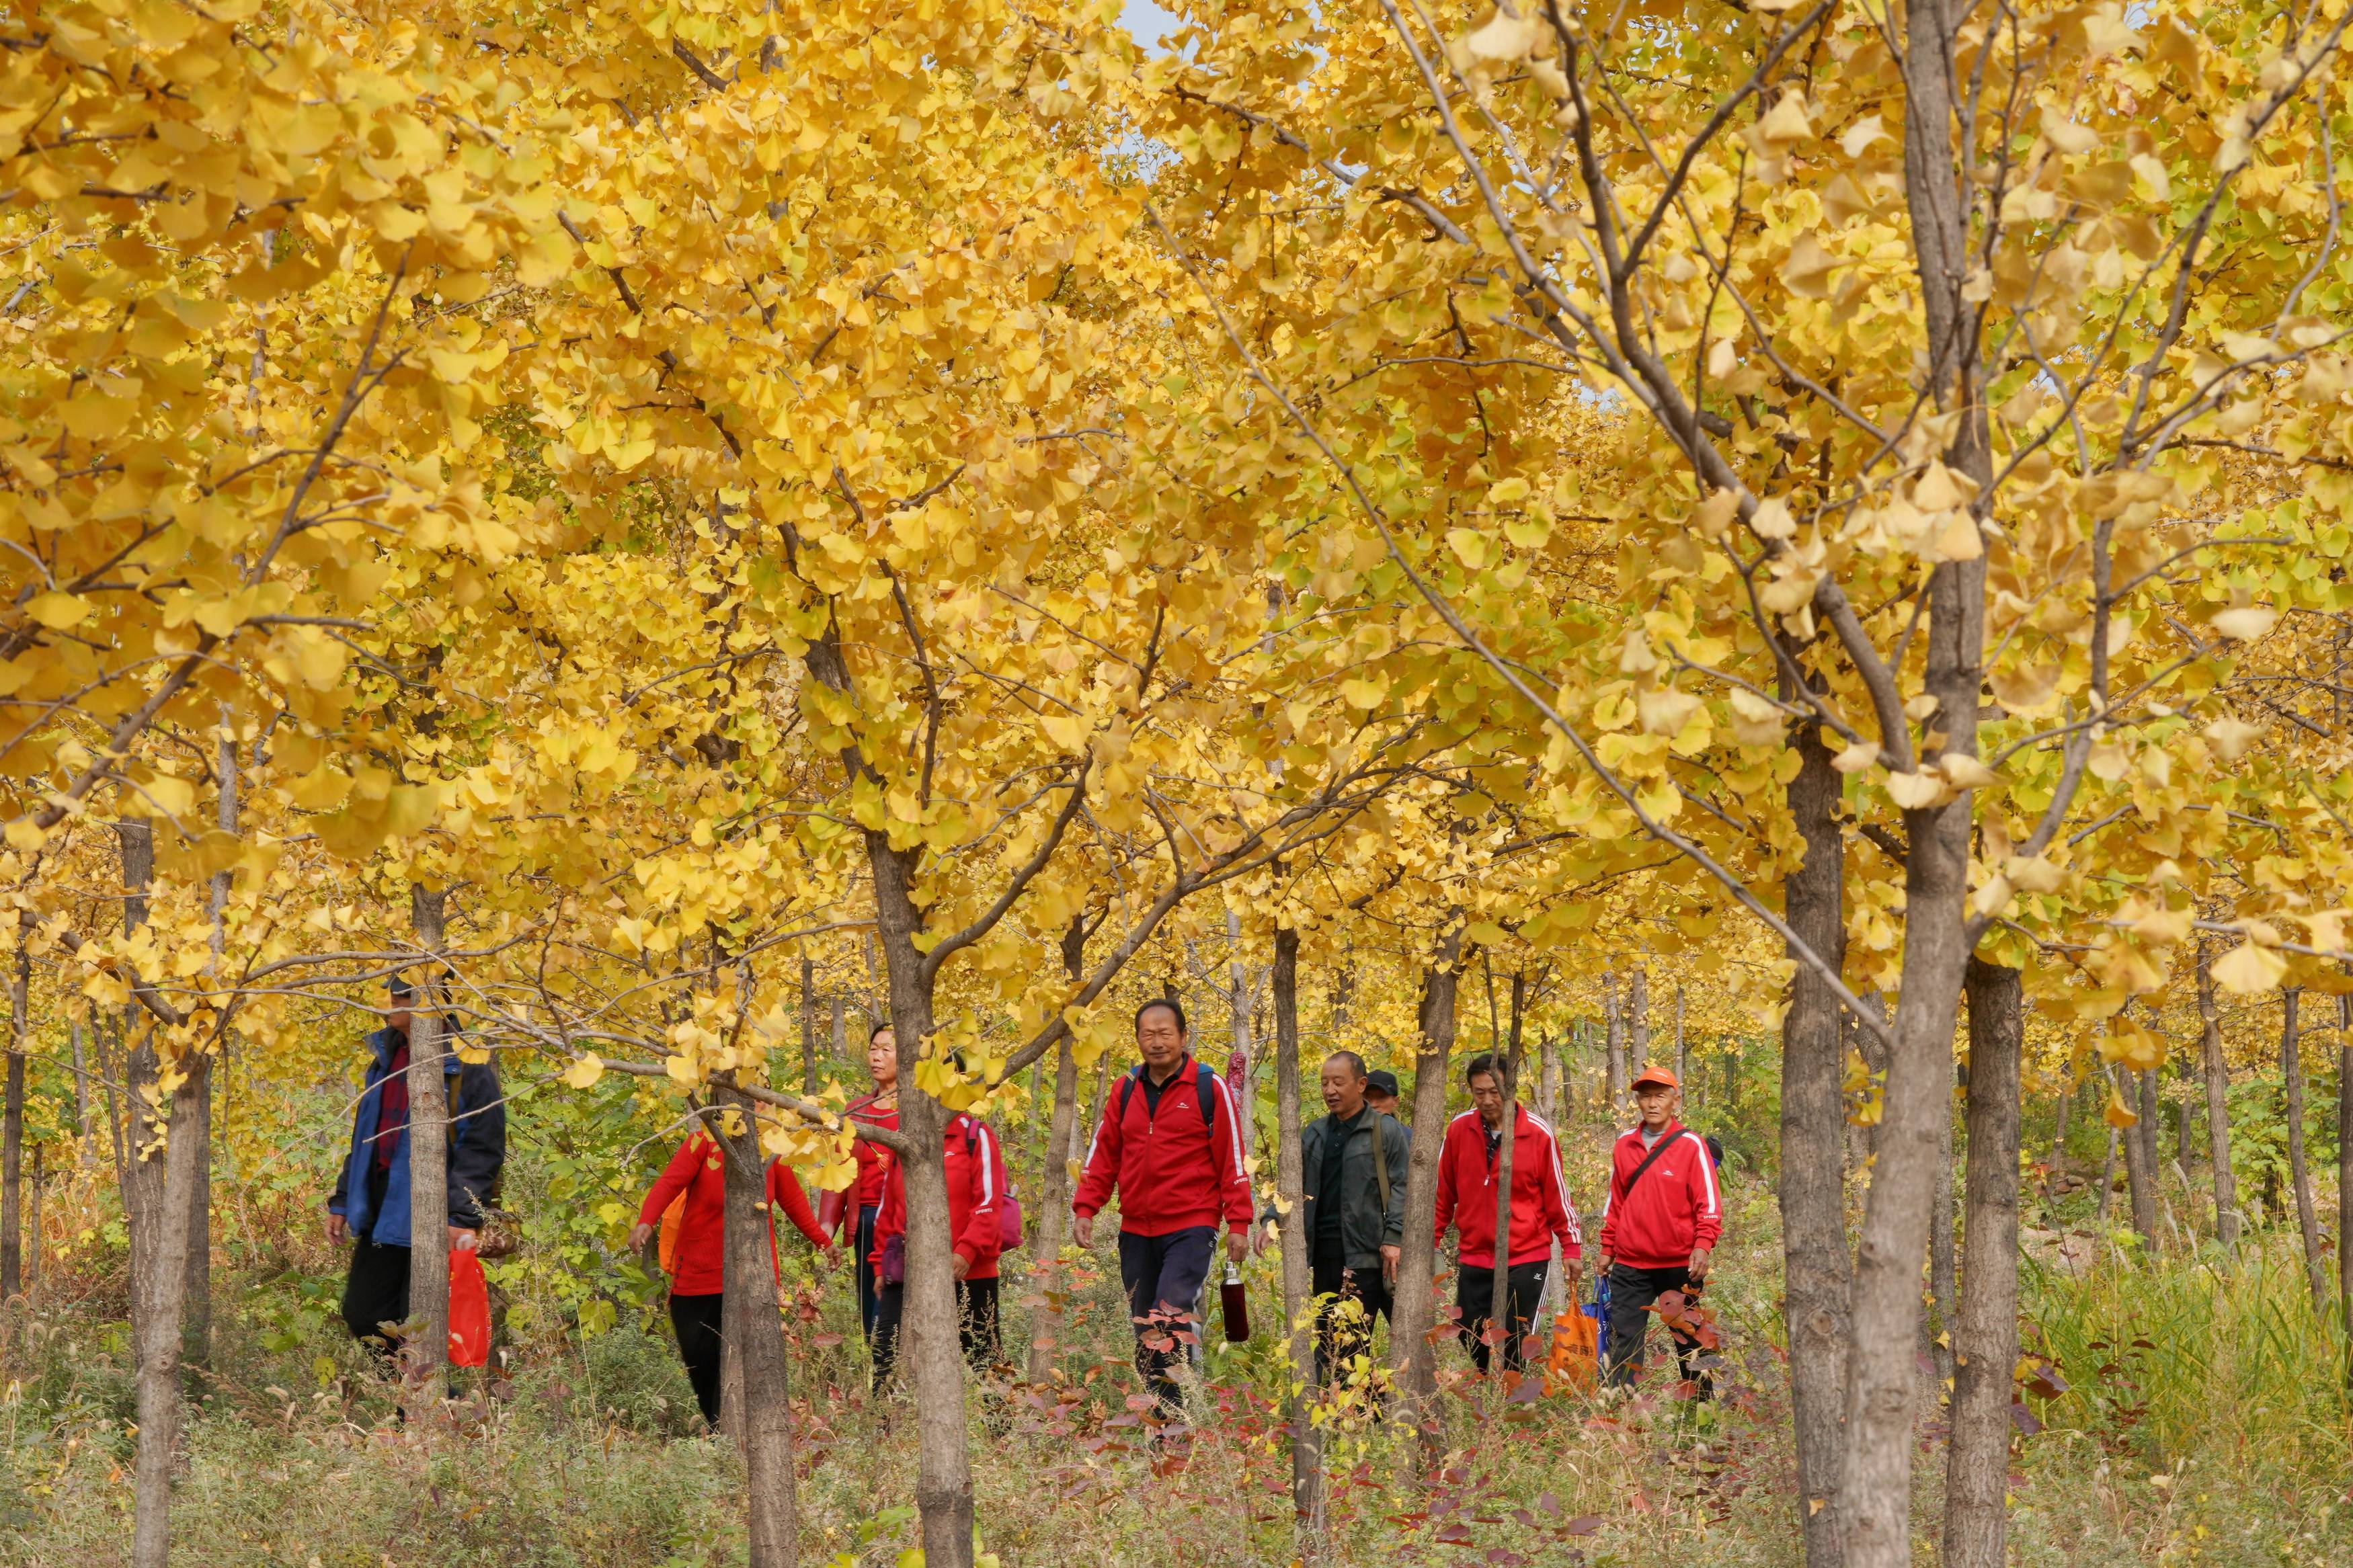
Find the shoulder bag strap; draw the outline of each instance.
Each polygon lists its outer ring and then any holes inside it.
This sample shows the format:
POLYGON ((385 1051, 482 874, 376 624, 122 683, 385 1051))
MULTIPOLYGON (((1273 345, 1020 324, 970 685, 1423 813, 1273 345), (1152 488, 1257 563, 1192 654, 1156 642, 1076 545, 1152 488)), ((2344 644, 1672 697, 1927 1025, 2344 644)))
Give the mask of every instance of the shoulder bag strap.
POLYGON ((1372 1148, 1376 1169, 1377 1184, 1382 1210, 1384 1227, 1390 1199, 1390 1182, 1387 1172, 1383 1130, 1384 1114, 1376 1110, 1372 1131, 1372 1148))
POLYGON ((1681 1139, 1683 1132, 1680 1129, 1674 1133, 1662 1137, 1628 1179, 1619 1200, 1621 1204, 1630 1197, 1632 1191, 1642 1176, 1667 1151, 1672 1144, 1681 1139))

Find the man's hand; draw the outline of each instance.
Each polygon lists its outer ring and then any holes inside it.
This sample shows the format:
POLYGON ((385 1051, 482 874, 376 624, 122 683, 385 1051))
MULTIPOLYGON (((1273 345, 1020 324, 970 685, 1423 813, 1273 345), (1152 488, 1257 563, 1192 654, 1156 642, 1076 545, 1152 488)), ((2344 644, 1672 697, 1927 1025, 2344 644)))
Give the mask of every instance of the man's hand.
POLYGON ((1711 1265, 1711 1252, 1709 1248, 1701 1247, 1694 1250, 1691 1257, 1687 1273, 1694 1281, 1704 1279, 1711 1265))
POLYGON ((1401 1246, 1398 1244, 1384 1244, 1379 1248, 1382 1273, 1385 1286, 1394 1286, 1401 1258, 1401 1246))
POLYGON ((479 1240, 476 1231, 450 1224, 447 1227, 448 1249, 454 1251, 477 1251, 479 1240))
POLYGON ((843 1255, 842 1248, 836 1245, 829 1243, 815 1248, 815 1258, 819 1272, 830 1274, 839 1268, 843 1255))
POLYGON ((640 1222, 634 1226, 628 1235, 627 1246, 630 1252, 642 1251, 654 1234, 655 1226, 650 1224, 640 1222))
POLYGON ((1562 1274, 1565 1296, 1573 1301, 1579 1293, 1581 1270, 1579 1260, 1565 1258, 1562 1262, 1562 1274))
POLYGON ((952 1252, 952 1268, 954 1278, 962 1282, 966 1277, 970 1267, 970 1259, 961 1252, 952 1252))
POLYGON ((1076 1245, 1083 1249, 1092 1247, 1093 1215, 1078 1215, 1073 1217, 1072 1238, 1076 1245))
POLYGON ((1249 1237, 1245 1231, 1229 1231, 1227 1240, 1227 1253, 1229 1259, 1238 1265, 1249 1256, 1250 1245, 1249 1237))
POLYGON ((344 1215, 330 1212, 325 1216, 325 1235, 331 1246, 341 1246, 346 1238, 346 1220, 344 1215))

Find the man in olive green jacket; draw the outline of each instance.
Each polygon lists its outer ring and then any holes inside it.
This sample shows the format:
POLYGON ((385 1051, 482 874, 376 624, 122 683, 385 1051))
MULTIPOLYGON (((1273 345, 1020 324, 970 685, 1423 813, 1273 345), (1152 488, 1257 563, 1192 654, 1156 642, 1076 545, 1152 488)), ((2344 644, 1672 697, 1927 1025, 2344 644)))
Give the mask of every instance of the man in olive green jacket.
POLYGON ((1313 1290, 1317 1300, 1317 1361, 1319 1383, 1328 1385, 1335 1368, 1369 1351, 1373 1319, 1388 1313, 1404 1230, 1410 1140, 1400 1121, 1366 1105, 1366 1067, 1359 1055, 1344 1049, 1328 1057, 1321 1068, 1321 1089, 1328 1114, 1301 1130, 1303 1162, 1302 1233, 1309 1241, 1313 1290))

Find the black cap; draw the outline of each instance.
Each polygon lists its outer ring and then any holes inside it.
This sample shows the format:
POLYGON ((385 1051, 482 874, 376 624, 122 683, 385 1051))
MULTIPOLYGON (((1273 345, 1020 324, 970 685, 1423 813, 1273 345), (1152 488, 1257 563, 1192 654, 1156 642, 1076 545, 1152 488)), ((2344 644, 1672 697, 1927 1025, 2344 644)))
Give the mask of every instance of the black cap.
POLYGON ((390 996, 396 999, 413 996, 413 984, 406 976, 396 974, 387 980, 386 988, 390 996))
POLYGON ((1368 1090, 1379 1092, 1395 1099, 1400 1094, 1399 1083, 1396 1074, 1387 1069, 1375 1069, 1368 1073, 1366 1079, 1368 1090))

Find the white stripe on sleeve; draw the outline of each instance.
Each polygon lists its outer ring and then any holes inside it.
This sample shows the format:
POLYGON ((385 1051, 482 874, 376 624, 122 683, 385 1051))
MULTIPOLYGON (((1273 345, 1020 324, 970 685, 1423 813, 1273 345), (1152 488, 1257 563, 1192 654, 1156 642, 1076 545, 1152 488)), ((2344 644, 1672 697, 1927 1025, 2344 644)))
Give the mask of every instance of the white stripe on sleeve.
POLYGON ((1720 1216, 1720 1204, 1714 1174, 1714 1162, 1703 1137, 1687 1130, 1683 1135, 1694 1142, 1698 1152, 1699 1163, 1704 1174, 1705 1196, 1704 1213, 1711 1216, 1720 1216))

